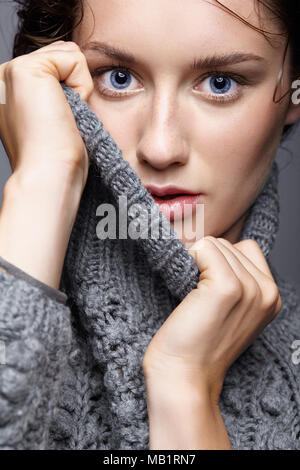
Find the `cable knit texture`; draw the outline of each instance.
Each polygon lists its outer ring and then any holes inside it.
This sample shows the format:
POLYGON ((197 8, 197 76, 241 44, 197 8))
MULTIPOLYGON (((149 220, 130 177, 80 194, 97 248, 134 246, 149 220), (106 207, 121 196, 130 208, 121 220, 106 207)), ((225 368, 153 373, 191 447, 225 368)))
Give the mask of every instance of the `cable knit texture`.
MULTIPOLYGON (((88 177, 68 246, 58 295, 25 274, 21 277, 11 264, 2 262, 5 270, 0 270, 0 339, 5 343, 6 355, 4 364, 0 364, 0 449, 149 449, 149 428, 142 360, 147 346, 156 332, 174 309, 197 284, 199 277, 198 267, 163 215, 135 172, 123 158, 122 153, 99 119, 71 88, 62 83, 63 90, 75 117, 77 126, 87 148, 91 162, 88 177), (120 196, 127 196, 128 209, 133 204, 140 204, 140 221, 149 221, 151 210, 158 214, 161 230, 159 237, 101 239, 97 235, 97 207, 104 202, 114 205, 118 222, 120 196)), ((278 169, 275 161, 265 185, 252 206, 240 239, 256 239, 268 261, 283 300, 282 310, 253 343, 231 366, 226 375, 220 399, 220 407, 233 449, 300 449, 300 366, 292 358, 294 341, 300 339, 300 303, 293 284, 282 280, 268 259, 274 245, 279 222, 278 169)), ((126 212, 128 226, 136 217, 136 212, 126 212)))

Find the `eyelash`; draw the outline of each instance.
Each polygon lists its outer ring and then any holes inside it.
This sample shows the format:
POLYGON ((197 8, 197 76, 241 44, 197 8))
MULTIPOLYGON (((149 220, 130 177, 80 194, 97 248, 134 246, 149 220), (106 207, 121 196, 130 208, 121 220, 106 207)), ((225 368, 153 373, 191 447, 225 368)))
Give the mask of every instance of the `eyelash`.
MULTIPOLYGON (((233 73, 227 72, 223 72, 219 70, 212 70, 214 71, 207 72, 201 80, 202 81, 209 77, 228 78, 233 80, 241 86, 249 85, 247 84, 251 83, 244 77, 240 75, 233 73)), ((239 90, 229 95, 224 95, 213 93, 207 93, 199 92, 195 91, 196 93, 205 95, 209 101, 223 102, 232 102, 236 100, 240 94, 239 90)), ((108 71, 115 70, 121 70, 126 72, 134 76, 134 73, 128 68, 121 64, 111 64, 105 67, 100 67, 94 70, 91 74, 92 78, 97 78, 102 74, 108 71)), ((132 95, 136 91, 130 92, 124 92, 112 91, 108 88, 103 88, 99 91, 105 96, 116 97, 122 97, 132 95), (109 90, 109 93, 106 92, 109 90)))

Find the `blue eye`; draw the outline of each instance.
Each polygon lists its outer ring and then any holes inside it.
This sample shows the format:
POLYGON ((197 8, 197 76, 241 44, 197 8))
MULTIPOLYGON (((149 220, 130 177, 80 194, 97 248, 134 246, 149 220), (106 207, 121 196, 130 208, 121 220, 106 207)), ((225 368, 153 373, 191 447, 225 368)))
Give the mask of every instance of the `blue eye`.
POLYGON ((129 70, 125 68, 117 66, 106 67, 97 69, 92 72, 92 77, 97 78, 97 86, 103 95, 119 97, 124 96, 141 91, 144 87, 139 86, 139 82, 129 70))
POLYGON ((214 76, 216 77, 210 77, 210 79, 209 83, 211 88, 214 93, 221 94, 226 93, 231 89, 232 85, 232 80, 228 77, 219 76, 221 77, 214 76))
POLYGON ((130 73, 126 71, 124 72, 120 70, 115 70, 109 73, 109 80, 112 86, 116 87, 118 89, 123 89, 130 85, 130 84, 132 80, 131 75, 130 73))
POLYGON ((204 79, 197 88, 197 93, 202 96, 206 99, 211 101, 228 102, 233 101, 239 97, 243 83, 241 79, 234 80, 231 76, 219 73, 220 74, 215 73, 215 74, 209 76, 204 79))

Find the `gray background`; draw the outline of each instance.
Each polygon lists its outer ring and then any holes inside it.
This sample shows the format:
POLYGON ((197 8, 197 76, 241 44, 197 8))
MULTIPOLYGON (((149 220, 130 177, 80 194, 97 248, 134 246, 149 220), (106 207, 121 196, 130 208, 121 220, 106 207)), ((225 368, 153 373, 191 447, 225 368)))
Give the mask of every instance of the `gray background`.
MULTIPOLYGON (((298 149, 300 148, 300 125, 298 125, 297 130, 289 140, 284 144, 285 150, 280 148, 276 157, 279 164, 280 172, 280 187, 281 209, 280 231, 277 236, 276 244, 272 253, 271 260, 282 276, 286 279, 294 282, 300 296, 300 260, 298 244, 299 239, 300 221, 300 158, 298 149)), ((15 5, 13 1, 6 1, 0 0, 0 63, 10 60, 12 55, 12 42, 17 23, 17 18, 15 12, 15 5)), ((10 175, 11 171, 7 157, 0 139, 0 205, 2 200, 2 192, 4 183, 10 175)))

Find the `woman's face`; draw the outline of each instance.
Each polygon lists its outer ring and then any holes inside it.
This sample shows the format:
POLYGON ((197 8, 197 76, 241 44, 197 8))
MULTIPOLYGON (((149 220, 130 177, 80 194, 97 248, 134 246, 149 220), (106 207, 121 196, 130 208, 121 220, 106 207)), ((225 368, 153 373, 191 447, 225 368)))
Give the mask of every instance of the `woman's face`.
MULTIPOLYGON (((204 204, 204 235, 223 237, 233 243, 238 241, 249 208, 263 187, 273 162, 284 125, 292 120, 289 94, 279 104, 272 101, 284 54, 285 38, 273 37, 272 46, 262 35, 218 6, 214 0, 94 0, 84 0, 84 19, 74 32, 72 39, 80 46, 86 57, 91 74, 98 70, 94 77, 95 88, 88 103, 121 149, 124 157, 136 172, 145 186, 154 185, 159 186, 174 185, 203 195, 199 201, 204 204), (130 55, 131 59, 108 53, 112 46, 130 55), (221 63, 221 58, 226 58, 226 64, 221 63)), ((265 11, 261 10, 263 25, 259 21, 254 0, 223 0, 223 4, 256 26, 276 32, 280 26, 269 22, 265 11)), ((291 54, 288 50, 282 83, 278 90, 277 99, 290 88, 289 66, 291 54)), ((187 240, 184 235, 180 237, 187 247, 197 240, 187 240)), ((191 220, 197 216, 195 212, 189 216, 191 220)))

